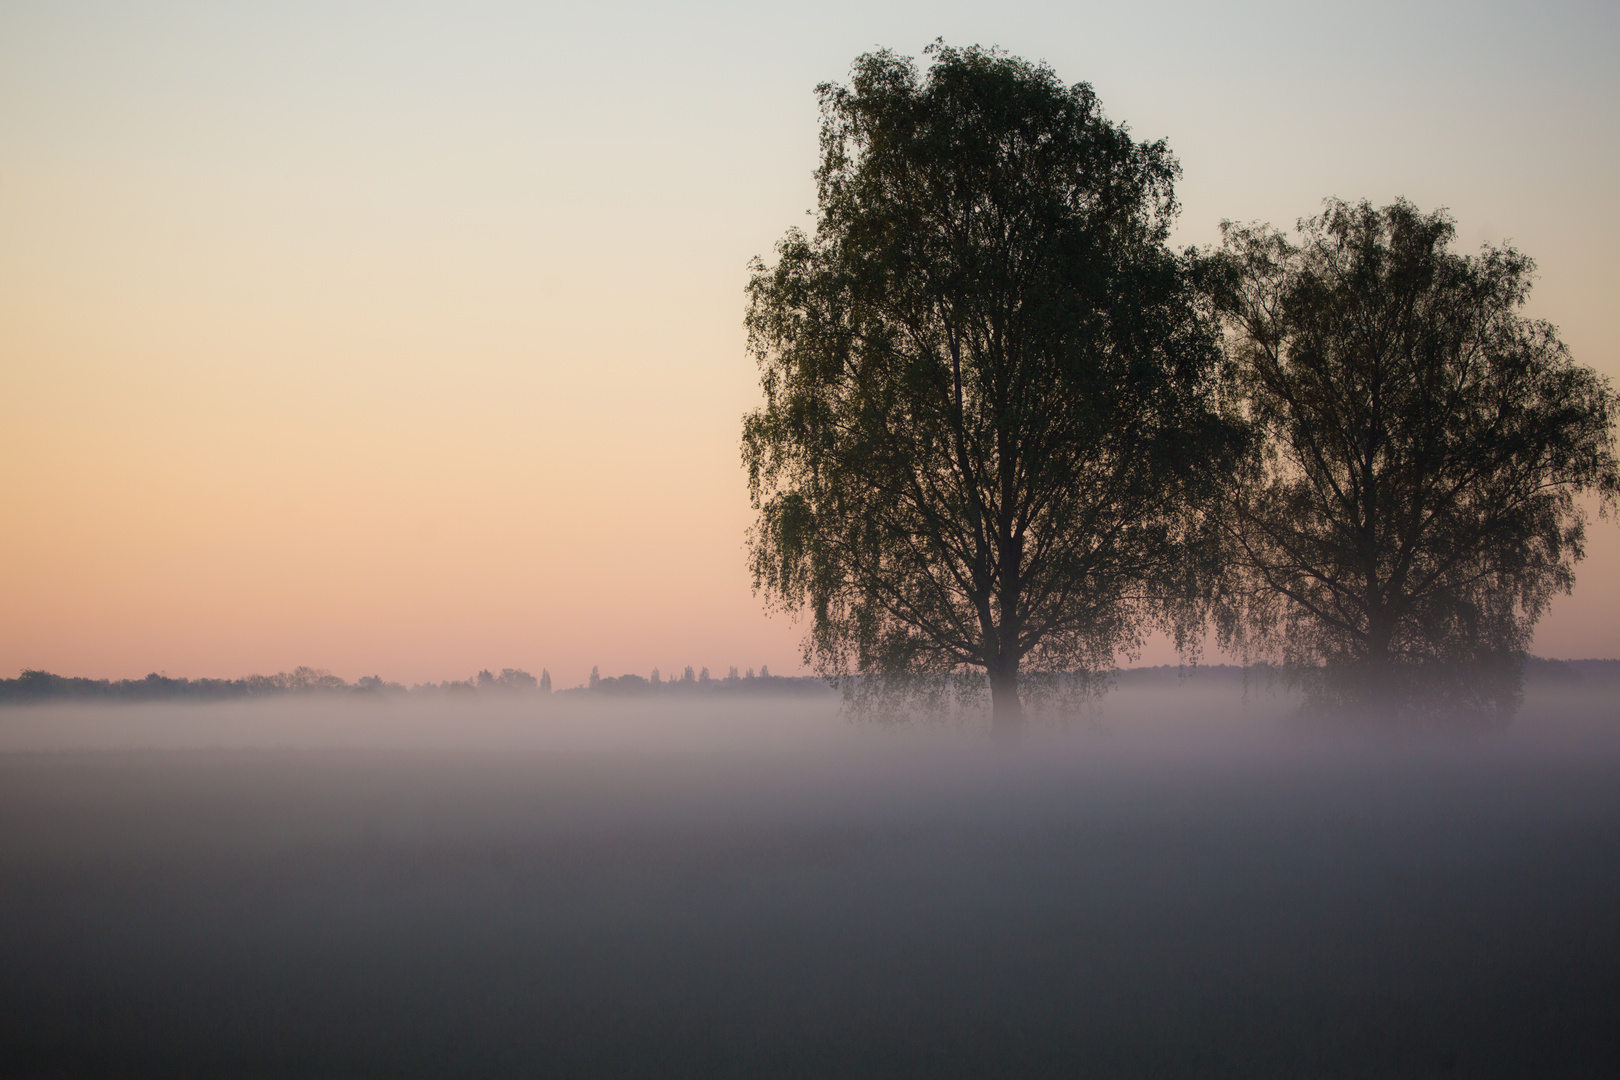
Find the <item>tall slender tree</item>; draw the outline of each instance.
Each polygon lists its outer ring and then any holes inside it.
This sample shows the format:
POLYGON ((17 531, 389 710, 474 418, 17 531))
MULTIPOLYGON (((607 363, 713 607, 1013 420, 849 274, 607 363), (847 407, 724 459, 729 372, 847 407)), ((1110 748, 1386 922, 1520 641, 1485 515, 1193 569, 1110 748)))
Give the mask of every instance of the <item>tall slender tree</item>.
POLYGON ((1475 257, 1450 251, 1455 225, 1444 212, 1423 213, 1405 200, 1380 208, 1329 200, 1322 214, 1300 223, 1300 243, 1267 226, 1224 225, 1223 255, 1230 274, 1222 302, 1249 416, 1266 437, 1237 484, 1225 525, 1234 569, 1220 622, 1225 640, 1324 677, 1334 696, 1398 698, 1400 705, 1486 707, 1516 704, 1522 663, 1535 624, 1554 594, 1570 591, 1587 521, 1577 496, 1592 492, 1608 503, 1620 493, 1614 434, 1615 394, 1605 379, 1574 362, 1552 325, 1523 316, 1534 263, 1510 247, 1488 247, 1475 257))
POLYGON ((992 50, 933 46, 926 70, 886 50, 857 58, 850 85, 819 86, 822 120, 816 231, 790 231, 778 245, 775 266, 754 261, 746 327, 762 372, 763 405, 744 419, 743 452, 758 518, 750 537, 753 575, 771 603, 812 615, 805 653, 821 672, 890 685, 917 676, 988 675, 995 727, 1010 732, 1021 724, 1020 675, 1108 667, 1156 624, 1188 628, 1207 552, 1201 508, 1212 495, 1239 433, 1214 407, 1222 361, 1213 316, 1200 299, 1198 258, 1167 247, 1178 166, 1163 142, 1139 142, 1105 117, 1089 85, 1064 86, 1050 69, 992 50))

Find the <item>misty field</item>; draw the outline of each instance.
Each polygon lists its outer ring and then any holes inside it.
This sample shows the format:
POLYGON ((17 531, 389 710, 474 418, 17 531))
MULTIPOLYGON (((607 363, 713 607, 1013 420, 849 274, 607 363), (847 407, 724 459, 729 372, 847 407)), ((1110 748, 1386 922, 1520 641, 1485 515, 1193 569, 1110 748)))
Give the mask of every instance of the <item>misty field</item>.
POLYGON ((9 708, 0 722, 0 1073, 30 1076, 826 1076, 1571 1077, 1620 1075, 1620 731, 1612 687, 1531 685, 1522 714, 1506 729, 1468 734, 1324 730, 1288 720, 1293 700, 1261 686, 1205 677, 1121 687, 1093 714, 1036 726, 1010 749, 958 728, 887 730, 843 721, 835 700, 326 702, 9 708))

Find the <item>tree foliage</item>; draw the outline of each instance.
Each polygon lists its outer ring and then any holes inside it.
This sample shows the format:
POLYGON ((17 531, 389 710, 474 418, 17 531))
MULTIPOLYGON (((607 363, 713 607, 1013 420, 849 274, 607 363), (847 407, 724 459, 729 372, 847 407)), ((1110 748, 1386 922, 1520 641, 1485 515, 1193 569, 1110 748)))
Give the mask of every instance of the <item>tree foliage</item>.
POLYGON ((1328 677, 1320 689, 1352 697, 1399 695, 1434 706, 1493 706, 1516 702, 1522 659, 1534 625, 1553 595, 1573 586, 1573 565, 1583 554, 1585 516, 1577 496, 1589 491, 1611 501, 1620 490, 1612 425, 1616 398, 1604 378, 1575 364, 1552 326, 1523 315, 1534 263, 1510 247, 1488 247, 1475 257, 1451 252, 1454 224, 1444 212, 1423 213, 1403 200, 1382 208, 1329 200, 1323 214, 1300 223, 1300 243, 1267 226, 1224 225, 1223 256, 1231 273, 1222 300, 1248 415, 1265 437, 1239 479, 1224 523, 1233 566, 1219 624, 1224 641, 1328 677))
POLYGON ((1200 299, 1198 258, 1167 248, 1178 166, 1163 142, 1139 142, 1105 117, 1089 85, 1063 86, 1051 70, 992 50, 933 47, 927 70, 886 50, 856 59, 850 86, 823 84, 817 227, 783 237, 774 267, 754 261, 746 326, 762 373, 763 406, 745 418, 742 447, 758 519, 750 538, 754 579, 774 604, 811 613, 806 656, 825 674, 871 676, 863 685, 913 685, 920 678, 988 675, 998 725, 1017 726, 1019 673, 1107 668, 1153 624, 1194 625, 1203 505, 1237 434, 1214 409, 1221 357, 1211 313, 1200 299))

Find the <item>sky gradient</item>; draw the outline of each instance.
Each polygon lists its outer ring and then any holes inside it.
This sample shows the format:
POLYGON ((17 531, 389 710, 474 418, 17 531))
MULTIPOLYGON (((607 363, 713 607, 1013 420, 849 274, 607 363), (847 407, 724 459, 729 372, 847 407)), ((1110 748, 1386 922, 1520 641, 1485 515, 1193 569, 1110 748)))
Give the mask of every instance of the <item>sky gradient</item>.
MULTIPOLYGON (((1213 243, 1222 218, 1292 223, 1330 195, 1451 208, 1463 249, 1510 240, 1540 264, 1530 313, 1554 321, 1578 361, 1619 378, 1620 70, 1611 60, 1620 14, 1612 4, 1101 5, 1076 3, 732 5, 68 4, 13 1, 0 8, 0 593, 0 674, 27 667, 88 676, 233 676, 306 664, 407 682, 464 677, 480 667, 549 668, 560 687, 606 673, 736 665, 798 671, 800 626, 762 612, 743 563, 749 511, 738 452, 740 417, 759 397, 741 326, 746 265, 814 206, 818 81, 844 79, 856 54, 881 46, 917 55, 931 39, 999 45, 1095 87, 1107 112, 1143 138, 1165 137, 1183 165, 1179 244, 1213 243)), ((1620 657, 1620 525, 1594 518, 1576 589, 1541 622, 1533 650, 1554 657, 1620 657)), ((1174 659, 1155 644, 1143 662, 1174 659)))

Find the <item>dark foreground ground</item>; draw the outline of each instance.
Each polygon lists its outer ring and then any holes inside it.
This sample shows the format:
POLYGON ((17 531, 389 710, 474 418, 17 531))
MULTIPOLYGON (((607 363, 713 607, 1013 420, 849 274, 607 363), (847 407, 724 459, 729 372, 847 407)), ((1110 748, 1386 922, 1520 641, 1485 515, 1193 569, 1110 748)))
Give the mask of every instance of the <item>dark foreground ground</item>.
POLYGON ((1620 715, 1606 691, 1535 694, 1509 731, 1468 737, 1279 732, 1275 700, 1190 684, 1165 690, 1122 689, 1100 723, 1041 733, 1010 752, 958 733, 900 734, 843 727, 825 705, 740 705, 731 717, 575 712, 371 712, 356 719, 318 710, 16 710, 0 715, 0 1073, 9 1076, 1620 1077, 1620 715))

